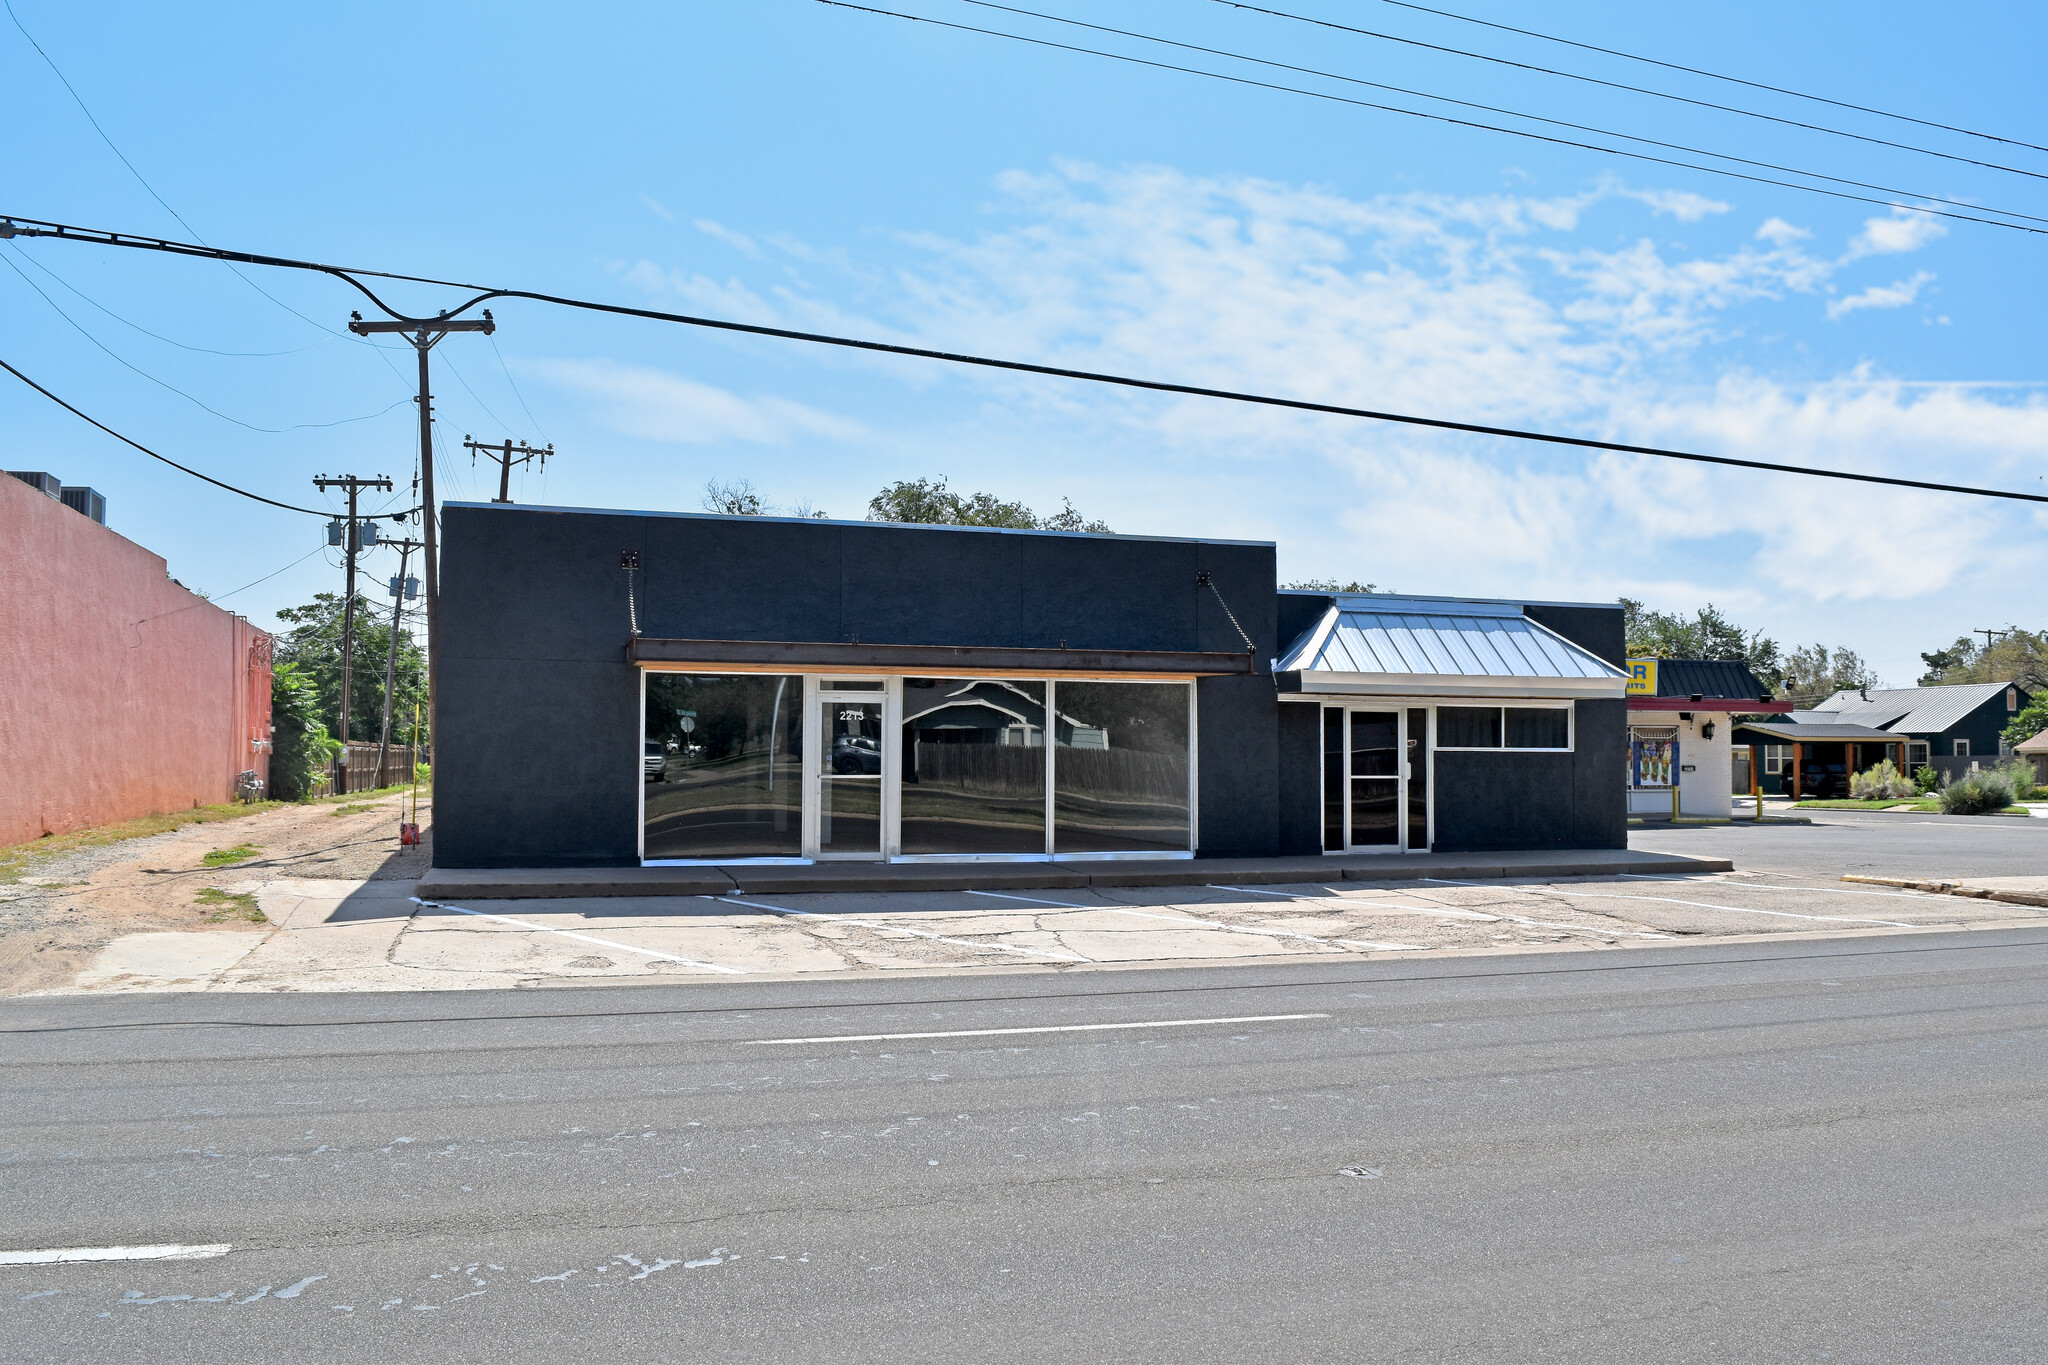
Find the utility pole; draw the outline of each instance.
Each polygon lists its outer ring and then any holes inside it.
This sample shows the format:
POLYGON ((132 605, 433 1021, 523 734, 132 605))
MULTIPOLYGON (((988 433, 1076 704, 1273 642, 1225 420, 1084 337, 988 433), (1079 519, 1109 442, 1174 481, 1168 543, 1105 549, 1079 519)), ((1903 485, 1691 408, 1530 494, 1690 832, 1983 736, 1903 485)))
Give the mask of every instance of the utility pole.
POLYGON ((424 569, 428 647, 428 731, 437 738, 437 679, 440 654, 438 624, 438 508, 434 489, 429 351, 450 332, 494 333, 496 324, 487 308, 480 319, 457 319, 444 312, 431 319, 394 318, 369 322, 354 312, 348 329, 359 336, 396 332, 416 348, 418 367, 418 403, 424 569))
POLYGON ((1973 633, 1986 635, 1986 643, 1985 650, 1989 650, 1995 642, 1995 638, 1999 635, 2010 633, 2009 629, 2003 630, 1991 630, 1980 628, 1971 631, 1973 633))
POLYGON ((509 471, 516 464, 522 465, 537 458, 543 467, 547 457, 553 453, 552 442, 544 448, 535 448, 522 441, 517 446, 508 438, 500 445, 478 442, 466 436, 464 446, 472 452, 473 461, 477 453, 484 453, 501 464, 501 477, 499 495, 494 501, 509 504, 509 471))
MULTIPOLYGON (((345 490, 348 501, 347 517, 341 536, 346 562, 343 638, 341 660, 340 740, 343 745, 342 764, 347 765, 347 745, 349 741, 352 671, 353 628, 355 597, 356 555, 365 542, 361 533, 367 524, 369 531, 368 544, 376 544, 374 524, 360 521, 357 515, 359 492, 364 489, 393 490, 392 481, 387 477, 365 479, 352 475, 329 478, 323 474, 313 481, 317 489, 324 491, 334 487, 345 490)), ((330 543, 335 543, 334 526, 330 523, 330 543)))
MULTIPOLYGON (((406 574, 410 552, 421 547, 423 541, 401 540, 394 543, 401 551, 401 562, 398 573, 390 582, 391 594, 394 600, 389 653, 387 663, 376 787, 380 789, 386 785, 389 743, 392 715, 395 662, 403 602, 417 596, 417 583, 406 574)), ((418 763, 418 736, 416 731, 413 738, 414 762, 418 763)))

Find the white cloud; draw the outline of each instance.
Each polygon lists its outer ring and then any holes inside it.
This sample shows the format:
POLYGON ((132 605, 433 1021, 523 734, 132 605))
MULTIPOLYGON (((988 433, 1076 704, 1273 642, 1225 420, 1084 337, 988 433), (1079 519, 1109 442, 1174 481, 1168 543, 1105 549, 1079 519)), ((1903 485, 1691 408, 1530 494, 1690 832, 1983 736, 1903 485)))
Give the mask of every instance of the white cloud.
POLYGON ((1905 253, 1915 251, 1947 234, 1947 227, 1941 220, 1929 214, 1895 208, 1891 216, 1866 220, 1863 231, 1851 241, 1845 260, 1853 260, 1872 255, 1905 253))
POLYGON ((1690 192, 1670 190, 1641 190, 1627 189, 1618 191, 1621 196, 1640 202, 1659 214, 1667 214, 1687 223, 1696 222, 1710 216, 1730 212, 1730 204, 1690 192))
MULTIPOLYGON (((1615 231, 1673 206, 1611 184, 1572 196, 1396 194, 1367 199, 1259 180, 1063 164, 1053 172, 1001 176, 988 230, 968 237, 900 236, 887 267, 809 252, 820 285, 746 293, 748 302, 785 320, 832 317, 830 329, 1047 363, 1749 458, 1917 477, 1952 468, 1956 482, 2033 487, 2035 454, 2048 442, 2048 391, 1906 384, 1863 368, 1815 383, 1746 371, 1718 348, 1771 300, 1816 299, 1850 259, 1927 246, 1943 228, 1917 215, 1870 219, 1849 255, 1831 260, 1808 251, 1806 230, 1769 218, 1746 243, 1695 251, 1615 231)), ((1899 649, 1899 604, 1961 593, 1995 596, 2048 571, 2048 518, 1943 496, 1548 447, 1013 376, 951 371, 940 381, 978 403, 971 415, 909 416, 890 408, 894 382, 877 386, 894 448, 948 452, 929 471, 1043 501, 1048 487, 1125 530, 1263 536, 1280 541, 1283 573, 1354 575, 1409 590, 1604 598, 1649 584, 1675 605, 1746 605, 1783 638, 1845 640, 1859 611, 1899 649)), ((1836 301, 1832 314, 1909 303, 1932 273, 1836 301)), ((657 287, 703 289, 695 277, 653 272, 657 287)), ((1873 640, 1849 638, 1887 666, 1873 640)))
POLYGON ((1915 302, 1921 289, 1937 277, 1931 272, 1920 271, 1910 278, 1883 286, 1870 286, 1856 294, 1832 301, 1826 307, 1828 319, 1834 320, 1854 311, 1873 308, 1886 309, 1906 306, 1915 302))
POLYGON ((1778 247, 1788 247, 1795 243, 1813 237, 1811 231, 1793 225, 1774 215, 1758 227, 1755 233, 1757 239, 1767 241, 1778 247))
POLYGON ((754 241, 744 234, 709 219, 699 218, 692 221, 699 232, 736 249, 748 256, 758 258, 761 253, 754 241))
POLYGON ((650 196, 643 193, 640 197, 644 205, 657 215, 666 221, 675 222, 675 214, 661 203, 650 196))
POLYGON ((774 396, 748 398, 661 370, 600 359, 545 359, 520 362, 521 373, 598 402, 598 423, 621 434, 661 443, 703 445, 732 441, 759 444, 781 444, 803 436, 836 441, 863 440, 865 430, 858 422, 774 396))

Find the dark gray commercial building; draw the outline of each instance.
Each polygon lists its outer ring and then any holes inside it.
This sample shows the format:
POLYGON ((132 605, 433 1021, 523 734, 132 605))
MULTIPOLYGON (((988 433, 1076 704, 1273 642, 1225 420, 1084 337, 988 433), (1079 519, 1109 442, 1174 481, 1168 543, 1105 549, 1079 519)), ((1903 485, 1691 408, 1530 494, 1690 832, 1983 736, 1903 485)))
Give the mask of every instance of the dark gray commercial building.
POLYGON ((1625 846, 1626 677, 1619 607, 1278 591, 1271 543, 454 503, 444 509, 434 854, 438 867, 560 867, 755 860, 1059 860, 1625 846))

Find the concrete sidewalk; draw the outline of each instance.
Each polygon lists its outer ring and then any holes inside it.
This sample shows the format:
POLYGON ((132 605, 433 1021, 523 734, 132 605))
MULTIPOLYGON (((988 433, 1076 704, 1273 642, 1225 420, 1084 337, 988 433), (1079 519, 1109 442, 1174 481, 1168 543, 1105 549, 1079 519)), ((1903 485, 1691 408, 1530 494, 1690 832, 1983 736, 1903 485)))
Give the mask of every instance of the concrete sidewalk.
POLYGON ((1316 881, 1387 882, 1431 878, 1463 880, 1712 873, 1732 871, 1730 860, 1613 849, 1328 856, 1038 862, 739 864, 605 868, 495 869, 432 869, 419 881, 417 894, 426 899, 535 899, 720 895, 1111 888, 1116 887, 1197 887, 1215 884, 1284 885, 1316 881))

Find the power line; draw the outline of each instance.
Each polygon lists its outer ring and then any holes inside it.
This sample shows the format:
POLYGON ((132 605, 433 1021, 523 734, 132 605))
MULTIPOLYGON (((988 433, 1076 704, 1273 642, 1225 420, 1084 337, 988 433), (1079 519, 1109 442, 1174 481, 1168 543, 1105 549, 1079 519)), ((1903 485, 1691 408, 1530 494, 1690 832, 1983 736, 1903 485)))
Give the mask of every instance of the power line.
POLYGON ((243 420, 214 408, 194 395, 147 372, 107 346, 68 313, 8 257, 0 255, 0 262, 4 262, 66 322, 106 355, 139 376, 185 399, 213 416, 249 430, 265 434, 284 434, 292 430, 331 427, 377 418, 409 400, 401 399, 378 412, 324 423, 301 423, 285 428, 266 428, 243 420))
POLYGON ((305 508, 280 502, 221 481, 163 455, 107 426, 53 393, 1 358, 0 367, 31 388, 86 422, 118 440, 159 461, 210 484, 249 499, 285 510, 321 517, 331 516, 330 510, 305 508))
MULTIPOLYGON (((1385 91, 1582 132, 1621 139, 1694 155, 1702 155, 1743 165, 1926 201, 1942 197, 1813 171, 1662 140, 1393 85, 1334 72, 1251 56, 1243 53, 1203 46, 996 3, 992 0, 958 0, 961 3, 1224 58, 1385 91)), ((2048 218, 1976 204, 1979 211, 2048 224, 2048 218)), ((2048 180, 2048 175, 2022 171, 2017 173, 2048 180)), ((1295 18, 1279 11, 1257 10, 1257 12, 1295 18)), ((1322 24, 1327 21, 1307 19, 1302 22, 1322 24)), ((1367 30, 1348 29, 1344 31, 1368 34, 1367 30)), ((1221 3, 1235 4, 1235 0, 1217 0, 1221 3)), ((1236 5, 1240 8, 1257 9, 1251 6, 1236 5)))
POLYGON ((838 0, 815 0, 824 5, 1101 58, 1154 69, 1200 76, 1250 87, 1306 96, 1311 98, 1573 148, 1850 201, 1989 225, 2037 235, 2048 235, 2047 229, 1917 204, 1900 204, 1887 200, 1637 152, 1439 114, 1106 51, 838 0))
MULTIPOLYGON (((598 302, 519 289, 508 289, 380 271, 356 270, 286 258, 234 253, 240 260, 319 272, 343 279, 375 301, 375 295, 352 276, 359 274, 476 291, 475 297, 431 320, 408 320, 406 326, 447 327, 455 315, 493 298, 519 299, 592 312, 828 346, 1157 392, 1610 452, 2048 505, 2048 496, 1681 451, 1521 429, 1198 386, 926 348, 598 302)), ((0 214, 0 230, 184 255, 205 255, 216 250, 0 214)))
MULTIPOLYGON (((2048 174, 1846 130, 1663 91, 1405 37, 1234 0, 1214 0, 1227 7, 1504 66, 1689 105, 1989 169, 2040 179, 2048 179, 2048 174)), ((983 0, 963 0, 976 5, 983 0)))
POLYGON ((1751 88, 1991 141, 2041 151, 2048 151, 2046 146, 1911 116, 1674 63, 1476 18, 1403 0, 1382 0, 1388 4, 1580 49, 1751 88))
POLYGON ((196 353, 232 358, 272 358, 299 354, 329 343, 325 341, 315 341, 307 346, 267 352, 236 352, 187 344, 155 332, 113 311, 79 289, 63 277, 9 243, 13 251, 23 260, 69 292, 106 316, 143 335, 172 346, 196 353))

